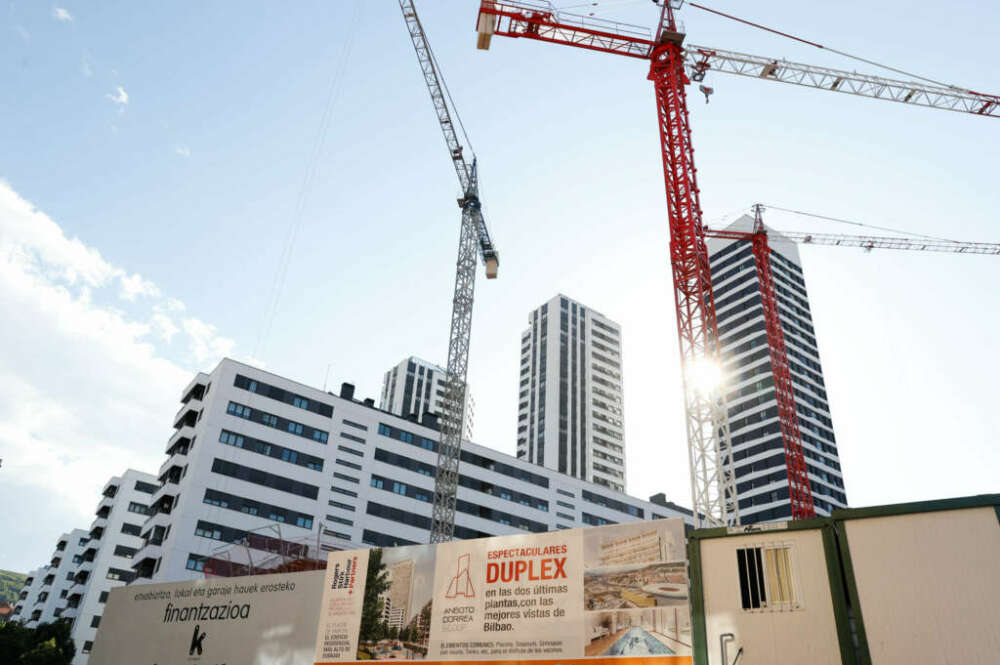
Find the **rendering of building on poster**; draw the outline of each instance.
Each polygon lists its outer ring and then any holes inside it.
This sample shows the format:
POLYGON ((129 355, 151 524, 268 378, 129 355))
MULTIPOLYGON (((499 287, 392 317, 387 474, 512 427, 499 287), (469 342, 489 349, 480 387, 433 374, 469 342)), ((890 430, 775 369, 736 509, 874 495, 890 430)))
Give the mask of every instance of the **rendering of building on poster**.
POLYGON ((623 657, 640 658, 645 665, 691 663, 691 625, 688 601, 683 520, 669 519, 611 526, 450 542, 439 544, 330 553, 320 609, 315 660, 318 664, 373 660, 480 661, 529 661, 566 663, 569 658, 591 661, 623 657))

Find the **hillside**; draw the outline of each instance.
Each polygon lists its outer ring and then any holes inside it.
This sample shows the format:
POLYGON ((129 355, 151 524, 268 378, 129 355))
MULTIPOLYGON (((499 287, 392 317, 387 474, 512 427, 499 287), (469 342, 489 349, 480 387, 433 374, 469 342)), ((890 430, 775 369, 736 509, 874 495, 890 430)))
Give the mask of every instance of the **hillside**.
POLYGON ((3 570, 0 570, 0 602, 7 601, 14 604, 27 576, 26 575, 3 570))

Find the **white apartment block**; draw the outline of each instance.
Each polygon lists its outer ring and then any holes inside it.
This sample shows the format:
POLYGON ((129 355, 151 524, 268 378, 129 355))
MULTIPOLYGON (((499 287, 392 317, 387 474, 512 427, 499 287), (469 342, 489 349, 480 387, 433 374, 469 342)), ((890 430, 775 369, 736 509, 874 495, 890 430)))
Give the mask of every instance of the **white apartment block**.
POLYGON ((622 492, 626 484, 623 418, 623 403, 620 326, 601 314, 563 295, 558 295, 529 314, 530 327, 522 334, 518 410, 517 456, 534 464, 622 492))
POLYGON ((29 575, 15 609, 15 618, 32 627, 57 620, 72 621, 71 635, 77 647, 73 665, 83 665, 87 662, 109 592, 113 588, 128 583, 132 577, 132 556, 143 542, 139 537, 141 526, 148 516, 151 495, 159 486, 158 477, 128 469, 122 476, 114 476, 105 484, 89 532, 78 528, 60 537, 50 563, 29 575))
MULTIPOLYGON (((720 341, 723 353, 729 419, 741 522, 747 524, 791 517, 784 455, 758 279, 749 241, 708 239, 708 246, 720 341)), ((769 229, 771 263, 781 323, 787 349, 804 452, 817 515, 828 516, 833 509, 847 507, 844 485, 801 262, 796 245, 769 229)), ((732 230, 752 231, 753 219, 745 215, 728 227, 732 230)))
POLYGON ((143 543, 140 537, 141 527, 149 514, 152 495, 159 486, 157 476, 129 469, 120 476, 112 477, 105 485, 95 511, 95 515, 76 575, 76 583, 69 591, 67 606, 62 616, 73 621, 72 636, 77 649, 72 665, 85 665, 95 638, 107 598, 111 589, 128 583, 132 578, 132 557, 143 543))
POLYGON ((16 603, 12 619, 20 621, 32 629, 43 623, 50 623, 61 617, 67 604, 67 597, 76 583, 78 565, 83 562, 83 554, 89 538, 87 531, 78 528, 60 535, 49 563, 30 573, 16 603))
MULTIPOLYGON (((258 572, 278 559, 276 552, 293 544, 311 559, 321 550, 401 545, 428 542, 438 442, 437 416, 426 414, 419 423, 376 408, 373 400, 355 401, 351 384, 344 384, 338 396, 226 358, 211 373, 199 373, 181 393, 182 405, 173 420, 175 430, 166 445, 167 458, 160 470, 161 488, 153 495, 151 515, 141 529, 144 544, 132 560, 137 582, 193 579, 234 566, 253 565, 258 572)), ((690 511, 631 498, 608 488, 544 468, 472 443, 465 443, 461 455, 455 534, 460 539, 680 516, 690 521, 690 511)))
MULTIPOLYGON (((411 355, 389 370, 384 374, 379 408, 408 419, 420 419, 426 411, 442 417, 447 373, 444 368, 411 355)), ((471 389, 466 385, 463 438, 473 439, 474 405, 471 389)))

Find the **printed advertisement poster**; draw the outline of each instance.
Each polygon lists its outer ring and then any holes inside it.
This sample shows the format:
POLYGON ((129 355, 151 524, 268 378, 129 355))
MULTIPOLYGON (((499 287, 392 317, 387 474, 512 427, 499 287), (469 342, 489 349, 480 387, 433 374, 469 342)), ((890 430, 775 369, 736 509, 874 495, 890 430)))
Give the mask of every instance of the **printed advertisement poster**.
POLYGON ((89 665, 200 665, 243 664, 304 665, 314 662, 316 643, 316 620, 323 592, 324 570, 294 573, 200 580, 172 583, 123 586, 111 591, 89 659, 89 665))
MULTIPOLYGON (((359 569, 352 597, 362 599, 359 609, 332 612, 345 591, 326 586, 316 648, 316 664, 376 660, 427 661, 426 665, 446 661, 533 661, 533 665, 580 659, 598 665, 605 659, 640 658, 644 665, 691 663, 691 636, 683 520, 669 519, 590 528, 368 550, 365 571, 359 569), (357 623, 350 638, 342 637, 352 618, 357 623)), ((359 552, 332 552, 328 570, 359 552)))

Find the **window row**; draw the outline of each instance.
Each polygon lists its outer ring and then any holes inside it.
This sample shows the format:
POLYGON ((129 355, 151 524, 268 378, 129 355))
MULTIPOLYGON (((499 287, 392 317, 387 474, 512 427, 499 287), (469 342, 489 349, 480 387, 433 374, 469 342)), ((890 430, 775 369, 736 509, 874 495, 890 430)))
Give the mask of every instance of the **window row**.
POLYGON ((322 443, 326 444, 328 440, 328 432, 274 415, 245 405, 230 401, 227 407, 228 414, 258 423, 263 425, 322 443))
POLYGON ((221 443, 239 448, 318 471, 323 471, 324 462, 322 458, 303 453, 275 444, 226 430, 222 430, 219 439, 221 443))
POLYGON ((212 489, 206 489, 203 503, 255 516, 260 516, 273 521, 292 524, 307 529, 311 529, 313 516, 288 509, 212 489))
POLYGON ((318 487, 313 485, 224 460, 215 457, 212 467, 212 471, 219 474, 281 491, 315 500, 318 496, 318 487))
POLYGON ((333 410, 332 406, 315 400, 311 400, 301 395, 241 375, 237 375, 234 382, 234 386, 290 405, 328 417, 332 417, 333 410))

